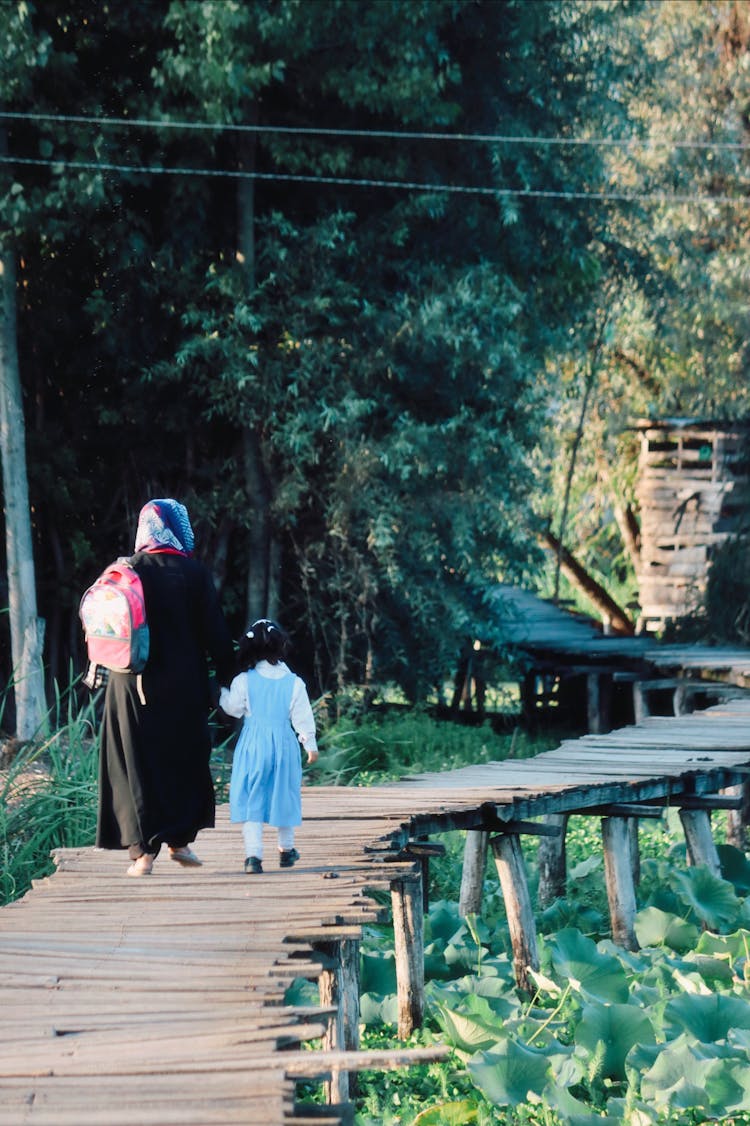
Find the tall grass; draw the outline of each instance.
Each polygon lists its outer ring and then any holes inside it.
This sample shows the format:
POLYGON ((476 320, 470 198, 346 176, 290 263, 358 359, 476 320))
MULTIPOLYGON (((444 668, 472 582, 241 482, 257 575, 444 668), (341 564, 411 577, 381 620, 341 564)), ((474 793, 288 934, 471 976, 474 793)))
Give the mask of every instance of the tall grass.
POLYGON ((28 742, 16 756, 0 785, 0 906, 24 894, 35 880, 53 871, 52 851, 58 847, 92 845, 95 833, 98 748, 94 699, 80 705, 72 686, 63 694, 58 693, 49 723, 50 736, 28 742))
POLYGON ((397 778, 406 774, 433 772, 512 758, 526 758, 558 744, 561 735, 532 736, 519 728, 507 733, 498 733, 487 723, 480 726, 472 726, 433 717, 429 713, 415 709, 407 711, 387 711, 366 715, 353 721, 343 720, 328 725, 318 717, 321 730, 319 735, 320 759, 309 772, 310 780, 318 784, 368 785, 397 778))

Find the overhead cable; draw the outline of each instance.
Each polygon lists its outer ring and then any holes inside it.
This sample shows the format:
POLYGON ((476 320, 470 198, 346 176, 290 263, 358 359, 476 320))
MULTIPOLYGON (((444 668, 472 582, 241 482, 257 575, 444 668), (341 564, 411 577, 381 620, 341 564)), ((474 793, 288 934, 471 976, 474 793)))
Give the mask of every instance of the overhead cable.
POLYGON ((531 198, 605 202, 637 202, 661 204, 685 204, 750 206, 750 197, 698 195, 694 194, 598 191, 573 191, 550 189, 529 189, 372 179, 256 171, 136 165, 10 156, 1 155, 0 164, 50 167, 54 169, 78 169, 86 171, 112 172, 154 176, 165 175, 207 177, 374 188, 475 195, 508 198, 531 198))
POLYGON ((622 148, 666 148, 691 150, 745 151, 750 149, 750 142, 683 140, 668 138, 546 137, 503 134, 463 133, 422 131, 333 128, 310 126, 288 126, 264 124, 178 121, 159 119, 59 114, 37 112, 7 111, 0 109, 0 119, 78 124, 91 124, 110 127, 169 129, 266 134, 374 139, 472 142, 477 143, 550 147, 555 146, 576 146, 622 148))

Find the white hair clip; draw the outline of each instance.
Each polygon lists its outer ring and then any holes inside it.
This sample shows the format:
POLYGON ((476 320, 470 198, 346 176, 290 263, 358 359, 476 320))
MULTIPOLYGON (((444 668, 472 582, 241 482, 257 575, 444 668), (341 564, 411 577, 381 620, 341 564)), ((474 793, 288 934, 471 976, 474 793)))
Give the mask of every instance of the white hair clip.
POLYGON ((254 639, 254 634, 253 630, 248 630, 250 631, 247 631, 245 636, 249 639, 254 639))

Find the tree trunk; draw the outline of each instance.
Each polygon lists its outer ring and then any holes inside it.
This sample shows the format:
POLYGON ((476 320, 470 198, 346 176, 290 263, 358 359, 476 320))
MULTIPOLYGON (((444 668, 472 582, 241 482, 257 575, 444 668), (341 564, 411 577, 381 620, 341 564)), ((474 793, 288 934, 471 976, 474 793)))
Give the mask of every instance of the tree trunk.
POLYGON ((16 334, 16 275, 14 255, 8 245, 0 246, 0 440, 2 463, 12 664, 16 711, 16 736, 22 740, 30 739, 43 723, 46 710, 42 654, 44 637, 44 622, 37 616, 37 609, 25 445, 25 431, 16 334))
POLYGON ((640 565, 641 533, 637 518, 630 505, 621 501, 617 488, 613 484, 611 473, 605 457, 600 452, 597 458, 597 468, 608 490, 616 522, 624 544, 636 573, 638 573, 640 565))
POLYGON ((615 631, 627 635, 632 635, 636 632, 633 622, 593 577, 587 573, 581 565, 550 531, 546 531, 540 535, 541 543, 555 553, 560 561, 561 570, 577 588, 592 602, 615 631))
MULTIPOLYGON (((273 618, 278 614, 280 579, 280 546, 274 534, 271 516, 271 504, 272 500, 270 474, 264 460, 260 433, 247 429, 243 436, 245 478, 251 513, 249 529, 247 608, 248 621, 267 616, 273 618)), ((255 219, 255 181, 250 176, 238 179, 237 198, 237 242, 236 255, 244 273, 249 294, 254 290, 256 283, 255 219)), ((256 140, 255 134, 243 134, 238 144, 238 169, 251 173, 255 170, 256 140)), ((257 110, 253 106, 247 115, 250 123, 257 121, 257 110)))

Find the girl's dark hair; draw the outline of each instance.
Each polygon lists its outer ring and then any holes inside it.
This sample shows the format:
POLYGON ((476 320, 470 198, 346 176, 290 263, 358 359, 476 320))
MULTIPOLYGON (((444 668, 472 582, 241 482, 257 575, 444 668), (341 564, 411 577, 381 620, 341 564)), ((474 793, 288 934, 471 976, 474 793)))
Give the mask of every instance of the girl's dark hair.
POLYGON ((238 647, 238 663, 243 670, 254 668, 259 661, 265 660, 272 664, 276 664, 287 656, 290 648, 290 640, 285 630, 275 622, 268 619, 260 619, 252 623, 240 639, 238 647))

